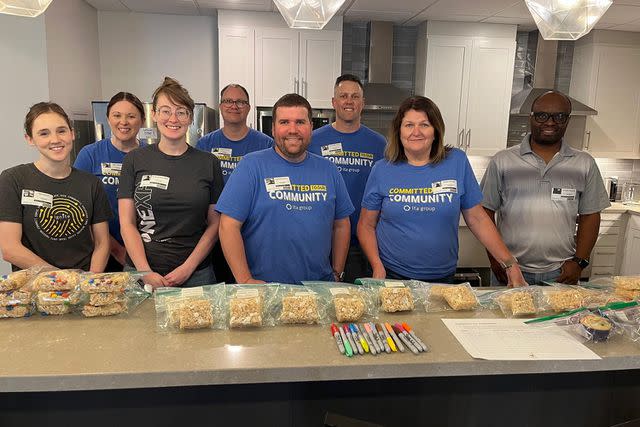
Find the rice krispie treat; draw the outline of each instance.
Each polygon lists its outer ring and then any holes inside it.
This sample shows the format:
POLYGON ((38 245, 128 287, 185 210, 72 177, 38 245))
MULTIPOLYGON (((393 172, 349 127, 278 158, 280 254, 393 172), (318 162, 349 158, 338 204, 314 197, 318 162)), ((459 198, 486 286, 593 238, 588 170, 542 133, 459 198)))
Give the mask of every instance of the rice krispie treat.
POLYGON ((116 302, 111 304, 99 306, 90 305, 86 305, 83 307, 82 314, 86 317, 107 316, 116 315, 125 312, 127 307, 125 302, 116 302))
POLYGON ((54 271, 44 272, 38 275, 34 281, 34 289, 41 291, 49 291, 70 290, 74 289, 78 284, 80 276, 76 271, 70 270, 56 270, 54 271))
POLYGON ((197 299, 186 299, 179 304, 179 308, 175 312, 175 317, 177 321, 177 324, 180 329, 194 329, 209 328, 213 327, 213 315, 211 302, 207 299, 197 299))
POLYGON ((9 306, 0 306, 0 318, 17 318, 29 316, 33 310, 32 305, 11 305, 9 306))
POLYGON ((125 290, 127 285, 131 280, 131 275, 126 272, 120 272, 116 273, 102 273, 85 276, 80 284, 81 290, 88 293, 121 292, 125 290))
POLYGON ((120 302, 124 302, 126 296, 122 293, 116 292, 100 292, 98 293, 90 293, 89 296, 88 305, 99 306, 104 306, 120 302))
POLYGON ((33 276, 31 272, 27 270, 22 270, 14 272, 4 275, 0 275, 0 292, 9 291, 22 288, 33 276))
POLYGON ((534 296, 532 292, 522 291, 514 291, 504 296, 508 298, 508 303, 511 309, 513 316, 517 316, 534 314, 537 312, 534 300, 534 296))
POLYGON ((320 321, 318 303, 316 294, 308 292, 296 292, 296 293, 286 296, 282 300, 282 311, 280 317, 280 321, 283 323, 294 324, 314 324, 320 321))
POLYGON ((29 291, 23 290, 13 290, 15 291, 0 292, 0 306, 5 306, 23 304, 30 304, 33 299, 33 293, 29 291))
POLYGON ((414 309, 414 300, 410 289, 406 287, 385 287, 380 287, 379 293, 379 297, 381 305, 381 309, 385 312, 409 311, 414 309))
POLYGON ((263 299, 256 289, 252 289, 256 292, 244 292, 238 291, 235 296, 230 299, 229 304, 229 316, 230 314, 229 325, 231 328, 252 326, 262 326, 263 322, 262 316, 263 306, 263 299))
POLYGON ((564 289, 562 290, 553 290, 549 291, 548 299, 552 309, 557 312, 568 311, 582 307, 583 301, 583 294, 577 289, 564 289))
POLYGON ((443 296, 445 300, 452 309, 457 311, 460 310, 468 310, 476 308, 478 305, 478 301, 473 291, 466 286, 454 286, 448 286, 443 291, 443 296))
POLYGON ((365 311, 365 302, 361 296, 351 293, 344 293, 342 294, 338 294, 333 297, 333 300, 335 308, 336 318, 338 322, 355 322, 360 320, 365 311))

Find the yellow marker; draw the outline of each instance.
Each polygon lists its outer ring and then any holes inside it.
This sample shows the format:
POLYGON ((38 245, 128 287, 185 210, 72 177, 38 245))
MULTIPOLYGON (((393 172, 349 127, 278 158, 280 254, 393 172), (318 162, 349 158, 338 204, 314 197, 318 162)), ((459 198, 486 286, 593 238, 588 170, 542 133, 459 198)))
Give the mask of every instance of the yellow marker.
POLYGON ((364 338, 362 333, 356 324, 352 324, 353 327, 356 332, 360 342, 365 352, 368 353, 370 352, 368 344, 364 338))
POLYGON ((397 352, 398 351, 396 346, 393 340, 389 334, 389 333, 384 325, 383 324, 381 329, 384 331, 385 338, 388 343, 390 348, 393 352, 397 352))

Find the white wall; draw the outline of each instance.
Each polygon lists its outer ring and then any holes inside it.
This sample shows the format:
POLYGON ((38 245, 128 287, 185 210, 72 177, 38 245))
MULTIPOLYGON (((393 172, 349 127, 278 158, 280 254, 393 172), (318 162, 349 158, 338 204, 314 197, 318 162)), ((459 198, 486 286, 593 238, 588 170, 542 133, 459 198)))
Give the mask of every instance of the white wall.
POLYGON ((203 102, 213 107, 217 98, 217 25, 215 17, 146 14, 98 11, 99 46, 102 84, 102 97, 106 100, 119 91, 128 91, 134 93, 143 101, 150 101, 153 91, 162 81, 165 75, 174 77, 187 88, 195 102, 203 102))
MULTIPOLYGON (((45 19, 41 16, 37 18, 23 18, 6 15, 0 15, 0 81, 2 86, 0 100, 0 121, 2 152, 0 159, 0 171, 18 164, 31 162, 37 158, 36 152, 27 145, 23 137, 23 124, 25 115, 29 107, 37 102, 49 99, 49 90, 48 86, 45 33, 45 19)), ((9 272, 9 264, 0 260, 0 275, 9 272)))
POLYGON ((91 100, 100 99, 100 70, 98 48, 98 26, 97 11, 83 0, 65 0, 53 2, 45 13, 45 22, 47 46, 47 55, 49 87, 51 100, 60 104, 73 119, 91 119, 91 100))

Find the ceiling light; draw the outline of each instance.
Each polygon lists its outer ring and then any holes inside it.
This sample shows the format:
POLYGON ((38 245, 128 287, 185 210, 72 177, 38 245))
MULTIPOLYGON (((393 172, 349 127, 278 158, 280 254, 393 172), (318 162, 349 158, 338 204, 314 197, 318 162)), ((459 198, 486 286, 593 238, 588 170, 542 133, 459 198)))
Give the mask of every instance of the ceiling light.
POLYGON ((36 17, 44 12, 52 1, 53 0, 0 0, 0 13, 19 16, 32 17, 36 17))
POLYGON ((346 0, 273 0, 285 20, 290 28, 311 29, 322 29, 342 6, 346 0))
POLYGON ((542 37, 546 40, 576 40, 588 33, 601 18, 612 4, 612 0, 524 0, 527 6, 534 19, 542 37))

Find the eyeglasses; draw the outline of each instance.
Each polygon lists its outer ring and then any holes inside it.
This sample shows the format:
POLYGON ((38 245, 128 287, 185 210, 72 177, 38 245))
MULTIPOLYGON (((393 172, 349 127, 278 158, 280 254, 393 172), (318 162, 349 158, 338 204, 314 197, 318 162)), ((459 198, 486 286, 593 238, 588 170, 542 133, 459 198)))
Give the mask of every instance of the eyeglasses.
POLYGON ((242 108, 248 106, 249 106, 249 101, 243 100, 234 100, 226 98, 219 102, 227 107, 232 107, 230 106, 234 105, 238 108, 242 108))
POLYGON ((160 118, 164 120, 168 120, 174 114, 179 121, 187 121, 190 116, 190 111, 185 108, 178 108, 174 111, 168 107, 162 107, 156 110, 156 112, 160 118))
POLYGON ((556 113, 538 112, 530 112, 536 122, 541 124, 547 122, 551 117, 556 124, 562 124, 566 123, 569 117, 569 114, 560 112, 556 113))

